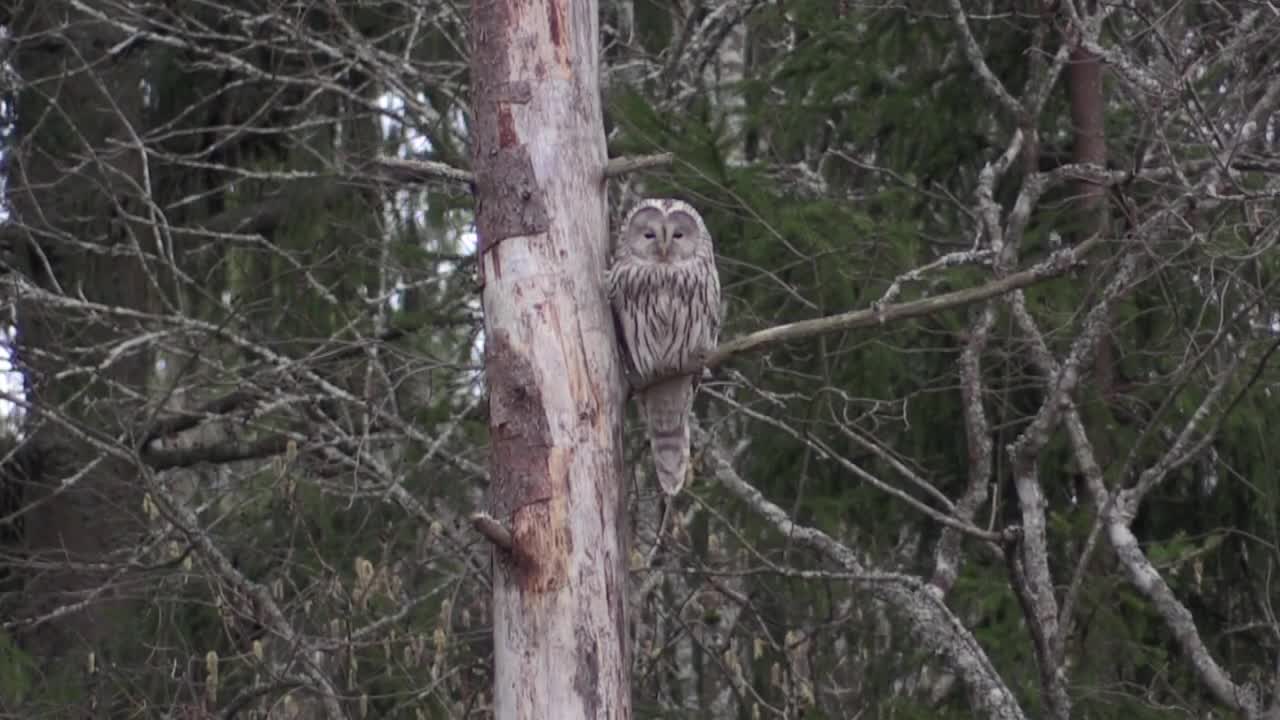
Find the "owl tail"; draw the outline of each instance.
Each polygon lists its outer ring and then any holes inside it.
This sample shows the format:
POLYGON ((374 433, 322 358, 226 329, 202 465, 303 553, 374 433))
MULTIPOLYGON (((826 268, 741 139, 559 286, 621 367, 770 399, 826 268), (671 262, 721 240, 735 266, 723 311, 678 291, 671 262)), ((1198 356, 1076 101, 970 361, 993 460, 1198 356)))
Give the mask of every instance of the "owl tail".
POLYGON ((694 391, 691 378, 682 376, 659 383, 645 390, 643 400, 651 447, 660 484, 668 496, 679 494, 689 472, 690 448, 689 414, 691 410, 694 391))

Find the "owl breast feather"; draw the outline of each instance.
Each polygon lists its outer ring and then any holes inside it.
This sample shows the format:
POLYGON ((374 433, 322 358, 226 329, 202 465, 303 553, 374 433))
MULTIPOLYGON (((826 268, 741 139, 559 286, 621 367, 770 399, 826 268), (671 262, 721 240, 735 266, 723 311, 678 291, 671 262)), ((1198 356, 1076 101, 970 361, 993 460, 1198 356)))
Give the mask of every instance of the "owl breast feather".
POLYGON ((614 269, 611 286, 614 305, 628 354, 634 368, 641 379, 648 380, 676 372, 687 367, 697 353, 713 345, 712 329, 706 271, 695 263, 676 266, 625 264, 614 269))

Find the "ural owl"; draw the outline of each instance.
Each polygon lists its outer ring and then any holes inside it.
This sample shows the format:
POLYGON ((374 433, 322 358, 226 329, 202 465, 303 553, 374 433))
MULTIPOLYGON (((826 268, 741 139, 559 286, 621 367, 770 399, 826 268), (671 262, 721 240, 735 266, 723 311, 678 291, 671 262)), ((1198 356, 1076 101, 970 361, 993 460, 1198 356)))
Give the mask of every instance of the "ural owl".
POLYGON ((699 213, 687 203, 672 199, 647 199, 638 204, 626 218, 607 280, 608 290, 634 384, 642 390, 639 395, 660 485, 669 496, 677 494, 687 478, 690 459, 689 420, 699 368, 692 375, 687 373, 717 346, 720 322, 720 288, 710 235, 699 213), (655 379, 685 371, 656 383, 655 379))

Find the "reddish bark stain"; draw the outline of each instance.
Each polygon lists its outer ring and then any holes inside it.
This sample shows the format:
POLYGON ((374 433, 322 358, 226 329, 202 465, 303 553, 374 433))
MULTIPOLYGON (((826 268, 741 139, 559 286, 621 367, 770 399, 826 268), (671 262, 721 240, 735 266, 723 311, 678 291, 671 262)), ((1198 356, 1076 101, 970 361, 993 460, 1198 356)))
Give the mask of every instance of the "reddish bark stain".
POLYGON ((485 354, 487 384, 489 395, 492 488, 490 510, 495 517, 504 518, 521 506, 547 500, 552 494, 548 487, 546 462, 553 445, 536 372, 530 360, 510 340, 507 332, 497 328, 486 340, 485 354))
POLYGON ((552 592, 565 586, 569 580, 569 558, 573 549, 573 540, 570 532, 566 500, 570 468, 573 456, 573 448, 552 448, 545 457, 546 463, 538 480, 546 483, 542 488, 549 496, 518 508, 512 514, 513 549, 515 578, 522 591, 533 594, 552 592))
POLYGON ((549 36, 556 60, 562 71, 569 75, 571 66, 569 48, 568 28, 566 20, 566 0, 547 0, 547 10, 549 30, 549 36))
POLYGON ((563 41, 561 27, 561 15, 563 11, 560 0, 548 0, 547 15, 548 13, 550 39, 553 45, 557 47, 562 46, 563 41))
POLYGON ((514 568, 514 574, 518 585, 524 592, 535 594, 551 592, 565 586, 568 580, 568 555, 571 548, 563 510, 557 512, 554 506, 564 504, 555 500, 551 500, 529 505, 516 510, 512 517, 514 568))
POLYGON ((508 148, 519 144, 519 139, 516 133, 513 116, 509 107, 499 103, 498 108, 499 134, 498 132, 499 147, 504 148, 508 148))

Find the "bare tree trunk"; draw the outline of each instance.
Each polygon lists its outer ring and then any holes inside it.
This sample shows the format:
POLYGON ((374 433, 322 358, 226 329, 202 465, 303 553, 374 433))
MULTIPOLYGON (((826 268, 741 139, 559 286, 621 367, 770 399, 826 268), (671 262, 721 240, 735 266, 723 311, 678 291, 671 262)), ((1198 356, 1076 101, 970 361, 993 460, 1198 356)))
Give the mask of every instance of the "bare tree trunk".
POLYGON ((744 81, 747 64, 748 42, 747 21, 745 17, 734 22, 716 53, 717 61, 714 66, 715 76, 712 80, 719 111, 724 117, 733 141, 729 146, 725 161, 728 166, 739 167, 745 163, 747 142, 744 129, 746 111, 742 85, 744 81))
POLYGON ((623 539, 622 421, 625 393, 613 327, 602 285, 607 245, 606 199, 603 179, 606 157, 599 92, 598 3, 586 0, 551 0, 546 3, 473 2, 472 7, 473 148, 478 210, 492 460, 491 514, 509 532, 510 548, 498 547, 494 559, 495 715, 499 718, 629 718, 630 710, 625 611, 626 555, 623 539))
MULTIPOLYGON (((1105 128, 1105 108, 1102 64, 1098 56, 1082 47, 1078 46, 1072 49, 1065 79, 1074 136, 1071 160, 1076 163, 1088 163, 1103 167, 1107 165, 1107 152, 1105 128)), ((1106 186, 1090 180, 1080 180, 1076 186, 1080 225, 1080 240, 1095 234, 1106 234, 1109 228, 1106 186)), ((1115 363, 1113 343, 1109 336, 1104 336, 1099 343, 1094 360, 1096 380, 1102 398, 1110 401, 1115 389, 1115 363)))

